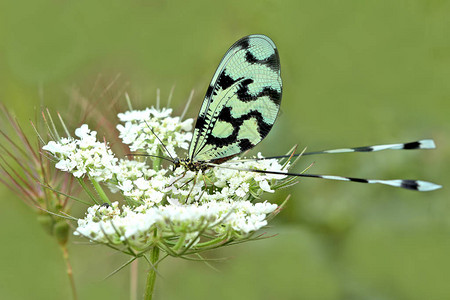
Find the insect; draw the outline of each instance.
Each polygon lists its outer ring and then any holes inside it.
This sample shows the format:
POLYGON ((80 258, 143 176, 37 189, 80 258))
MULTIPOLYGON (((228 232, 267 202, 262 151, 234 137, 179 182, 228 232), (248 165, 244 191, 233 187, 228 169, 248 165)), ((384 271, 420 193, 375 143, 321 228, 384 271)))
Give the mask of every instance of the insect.
MULTIPOLYGON (((243 152, 253 148, 266 137, 273 125, 279 112, 282 95, 282 85, 279 54, 274 42, 268 37, 264 35, 252 35, 241 38, 231 46, 222 59, 206 92, 196 123, 187 158, 183 159, 172 158, 175 167, 183 166, 187 169, 196 172, 220 165, 243 152)), ((246 169, 245 171, 285 175, 357 182, 371 184, 376 183, 420 191, 428 191, 440 188, 437 184, 416 180, 382 180, 326 175, 283 173, 269 171, 246 169)), ((407 149, 430 149, 435 147, 433 140, 423 140, 409 143, 381 145, 320 151, 298 154, 293 156, 332 153, 357 152, 371 152, 390 149, 402 150, 407 149)), ((283 158, 288 156, 274 156, 265 159, 283 158)))

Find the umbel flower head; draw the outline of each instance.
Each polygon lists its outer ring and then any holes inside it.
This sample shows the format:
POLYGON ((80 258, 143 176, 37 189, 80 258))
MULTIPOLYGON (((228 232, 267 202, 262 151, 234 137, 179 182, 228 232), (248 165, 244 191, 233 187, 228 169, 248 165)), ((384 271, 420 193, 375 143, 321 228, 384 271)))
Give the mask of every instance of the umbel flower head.
POLYGON ((116 156, 107 142, 98 140, 96 131, 91 131, 86 123, 75 130, 75 137, 68 137, 48 142, 43 148, 56 160, 56 168, 70 173, 77 178, 96 204, 88 208, 85 217, 78 220, 74 234, 88 239, 93 242, 104 244, 136 257, 142 256, 146 251, 156 247, 173 256, 184 256, 230 244, 260 238, 253 233, 268 224, 268 220, 278 213, 281 206, 260 200, 264 192, 272 193, 277 189, 292 184, 294 180, 284 175, 278 175, 240 171, 239 169, 253 169, 286 172, 290 162, 281 163, 275 159, 266 160, 258 153, 258 159, 241 160, 233 159, 220 166, 196 172, 186 169, 182 166, 175 169, 171 164, 162 161, 161 157, 167 150, 173 158, 185 153, 192 136, 192 119, 183 120, 179 117, 172 117, 172 108, 156 109, 152 107, 141 111, 133 110, 117 115, 122 124, 117 125, 119 136, 135 155, 124 158, 116 156), (111 193, 120 193, 124 202, 111 202, 101 185, 108 187, 111 193), (83 179, 89 180, 99 196, 91 192, 83 179))

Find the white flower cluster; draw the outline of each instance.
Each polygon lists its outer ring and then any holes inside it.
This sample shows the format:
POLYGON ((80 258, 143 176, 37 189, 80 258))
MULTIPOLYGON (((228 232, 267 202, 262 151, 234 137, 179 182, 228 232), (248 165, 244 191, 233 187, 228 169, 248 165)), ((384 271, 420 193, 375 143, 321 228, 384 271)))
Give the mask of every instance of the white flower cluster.
MULTIPOLYGON (((234 165, 232 163, 239 159, 235 159, 230 161, 227 165, 230 167, 234 167, 237 169, 222 168, 219 167, 214 169, 214 173, 217 180, 214 184, 219 187, 225 187, 227 184, 232 191, 232 193, 239 197, 244 197, 250 190, 251 185, 241 184, 253 181, 259 185, 257 187, 263 191, 273 193, 274 191, 271 187, 272 180, 280 180, 286 178, 286 175, 279 175, 264 173, 257 173, 245 171, 239 171, 238 169, 251 169, 269 171, 286 172, 289 164, 284 168, 276 159, 258 160, 250 160, 239 162, 234 165)), ((257 158, 263 158, 262 154, 258 152, 257 158)))
MULTIPOLYGON (((269 160, 252 160, 240 161, 236 158, 220 166, 207 170, 203 173, 197 173, 189 171, 183 176, 184 170, 180 167, 170 179, 167 191, 173 201, 180 198, 183 199, 188 196, 187 202, 198 202, 205 203, 209 201, 235 201, 253 199, 257 198, 264 192, 275 192, 271 187, 279 180, 286 178, 286 175, 277 175, 265 173, 257 173, 244 170, 267 170, 286 173, 287 169, 280 165, 278 161, 273 159, 269 160), (205 189, 209 187, 212 191, 205 193, 205 189), (214 187, 212 190, 210 186, 214 187)), ((263 158, 259 153, 257 158, 263 158)))
MULTIPOLYGON (((283 183, 291 180, 285 175, 279 175, 251 172, 252 169, 286 172, 289 165, 281 165, 276 159, 264 160, 259 153, 257 159, 240 161, 236 158, 218 166, 204 171, 194 172, 180 167, 173 171, 160 165, 153 166, 141 161, 147 159, 137 155, 137 160, 117 159, 107 144, 96 141, 96 131, 90 131, 87 125, 83 125, 74 132, 78 139, 63 138, 56 142, 51 140, 43 149, 49 151, 58 161, 56 168, 70 172, 78 178, 86 175, 89 179, 105 183, 112 192, 121 192, 127 204, 119 207, 118 203, 104 206, 95 205, 89 208, 85 218, 79 220, 75 234, 87 237, 92 241, 132 247, 136 249, 142 249, 154 243, 169 244, 175 240, 190 241, 189 245, 201 245, 204 240, 221 238, 244 238, 267 224, 267 216, 277 211, 277 205, 268 203, 251 203, 264 192, 272 192, 283 183)), ((119 115, 120 120, 126 124, 117 126, 124 143, 129 145, 132 151, 145 149, 149 155, 159 153, 157 148, 160 143, 150 129, 155 133, 173 155, 176 149, 187 149, 192 135, 188 130, 192 130, 192 118, 181 122, 178 117, 171 117, 171 109, 158 110, 152 108, 141 111, 130 111, 119 115)))
POLYGON ((120 190, 125 197, 137 203, 144 203, 148 206, 151 206, 162 201, 164 197, 164 192, 169 180, 168 176, 165 174, 169 171, 165 169, 158 171, 149 168, 148 164, 132 160, 120 159, 113 171, 115 174, 116 181, 111 181, 109 184, 110 191, 115 191, 120 190))
POLYGON ((266 216, 277 209, 277 205, 265 202, 253 204, 248 201, 238 201, 229 203, 212 201, 201 205, 191 205, 181 206, 169 205, 154 207, 138 212, 129 207, 125 206, 121 210, 116 201, 111 207, 95 205, 89 208, 85 218, 79 220, 75 234, 86 237, 93 241, 101 243, 111 243, 115 245, 125 244, 135 249, 142 249, 174 235, 182 236, 186 241, 185 246, 190 241, 198 242, 203 235, 214 233, 220 236, 241 236, 257 230, 267 225, 266 216), (156 235, 152 234, 157 230, 162 234, 156 235))
POLYGON ((157 155, 161 144, 158 140, 158 138, 163 142, 166 148, 174 158, 176 155, 175 148, 188 149, 190 140, 192 139, 192 129, 193 119, 188 119, 181 122, 179 117, 171 117, 172 109, 168 108, 164 108, 160 111, 152 107, 142 111, 134 110, 118 114, 120 121, 124 122, 124 125, 117 125, 117 128, 120 133, 119 137, 122 139, 123 143, 129 145, 130 150, 134 152, 141 150, 150 155, 157 155))
POLYGON ((114 155, 108 145, 97 141, 95 131, 90 131, 86 124, 75 130, 75 135, 80 139, 64 138, 57 142, 51 141, 46 145, 41 148, 50 152, 59 160, 55 167, 63 171, 71 172, 75 177, 79 178, 86 175, 97 181, 105 181, 113 178, 113 168, 118 160, 114 155))

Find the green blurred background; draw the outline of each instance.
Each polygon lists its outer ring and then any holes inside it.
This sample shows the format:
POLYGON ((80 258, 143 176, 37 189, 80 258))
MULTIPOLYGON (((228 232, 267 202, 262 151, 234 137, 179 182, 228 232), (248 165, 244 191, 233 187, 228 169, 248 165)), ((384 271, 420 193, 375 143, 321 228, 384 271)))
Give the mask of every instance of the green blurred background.
MULTIPOLYGON (((380 178, 418 178, 448 185, 450 153, 449 127, 450 99, 450 0, 369 1, 165 1, 136 0, 130 1, 4 1, 0 2, 0 99, 25 126, 42 104, 67 115, 67 104, 74 88, 84 95, 99 95, 111 84, 110 95, 117 95, 127 91, 139 108, 155 104, 156 89, 160 87, 162 100, 167 98, 170 88, 175 84, 173 106, 179 114, 192 88, 196 91, 188 116, 195 118, 207 86, 222 56, 231 44, 244 35, 260 32, 271 37, 279 48, 284 86, 282 112, 270 135, 256 149, 266 155, 284 154, 294 143, 312 150, 327 148, 411 141, 423 138, 434 138, 439 148, 433 151, 344 154, 302 159, 297 171, 315 160, 314 173, 380 178)), ((296 186, 266 198, 278 202, 291 192, 292 196, 286 208, 270 225, 268 234, 279 234, 270 239, 227 248, 211 253, 207 257, 228 257, 225 262, 214 264, 216 271, 201 263, 169 259, 161 265, 155 299, 450 299, 450 251, 449 194, 446 188, 432 193, 417 193, 388 187, 304 179, 296 186)), ((54 241, 41 230, 31 209, 1 185, 0 234, 3 241, 0 250, 0 299, 71 299, 62 258, 54 241)), ((129 258, 102 247, 71 243, 70 248, 80 299, 129 299, 129 268, 111 278, 103 279, 129 258)), ((140 286, 144 281, 145 264, 141 264, 140 286)))

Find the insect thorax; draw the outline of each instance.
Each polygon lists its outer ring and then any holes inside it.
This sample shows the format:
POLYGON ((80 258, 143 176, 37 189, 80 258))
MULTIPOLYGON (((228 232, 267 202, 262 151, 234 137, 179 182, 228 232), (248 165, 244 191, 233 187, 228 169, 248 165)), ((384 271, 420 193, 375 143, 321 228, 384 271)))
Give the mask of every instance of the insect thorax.
POLYGON ((214 160, 208 161, 199 161, 189 158, 175 158, 173 162, 174 166, 174 169, 179 168, 177 167, 183 166, 185 169, 196 172, 200 171, 204 171, 214 166, 210 165, 211 164, 220 164, 229 160, 239 154, 239 153, 224 157, 222 157, 214 160))
POLYGON ((199 170, 204 171, 209 168, 211 167, 209 166, 203 162, 199 161, 193 161, 192 159, 188 158, 184 158, 180 159, 176 158, 173 163, 174 163, 174 167, 175 169, 181 166, 182 166, 187 170, 193 171, 196 172, 201 171, 199 170))

